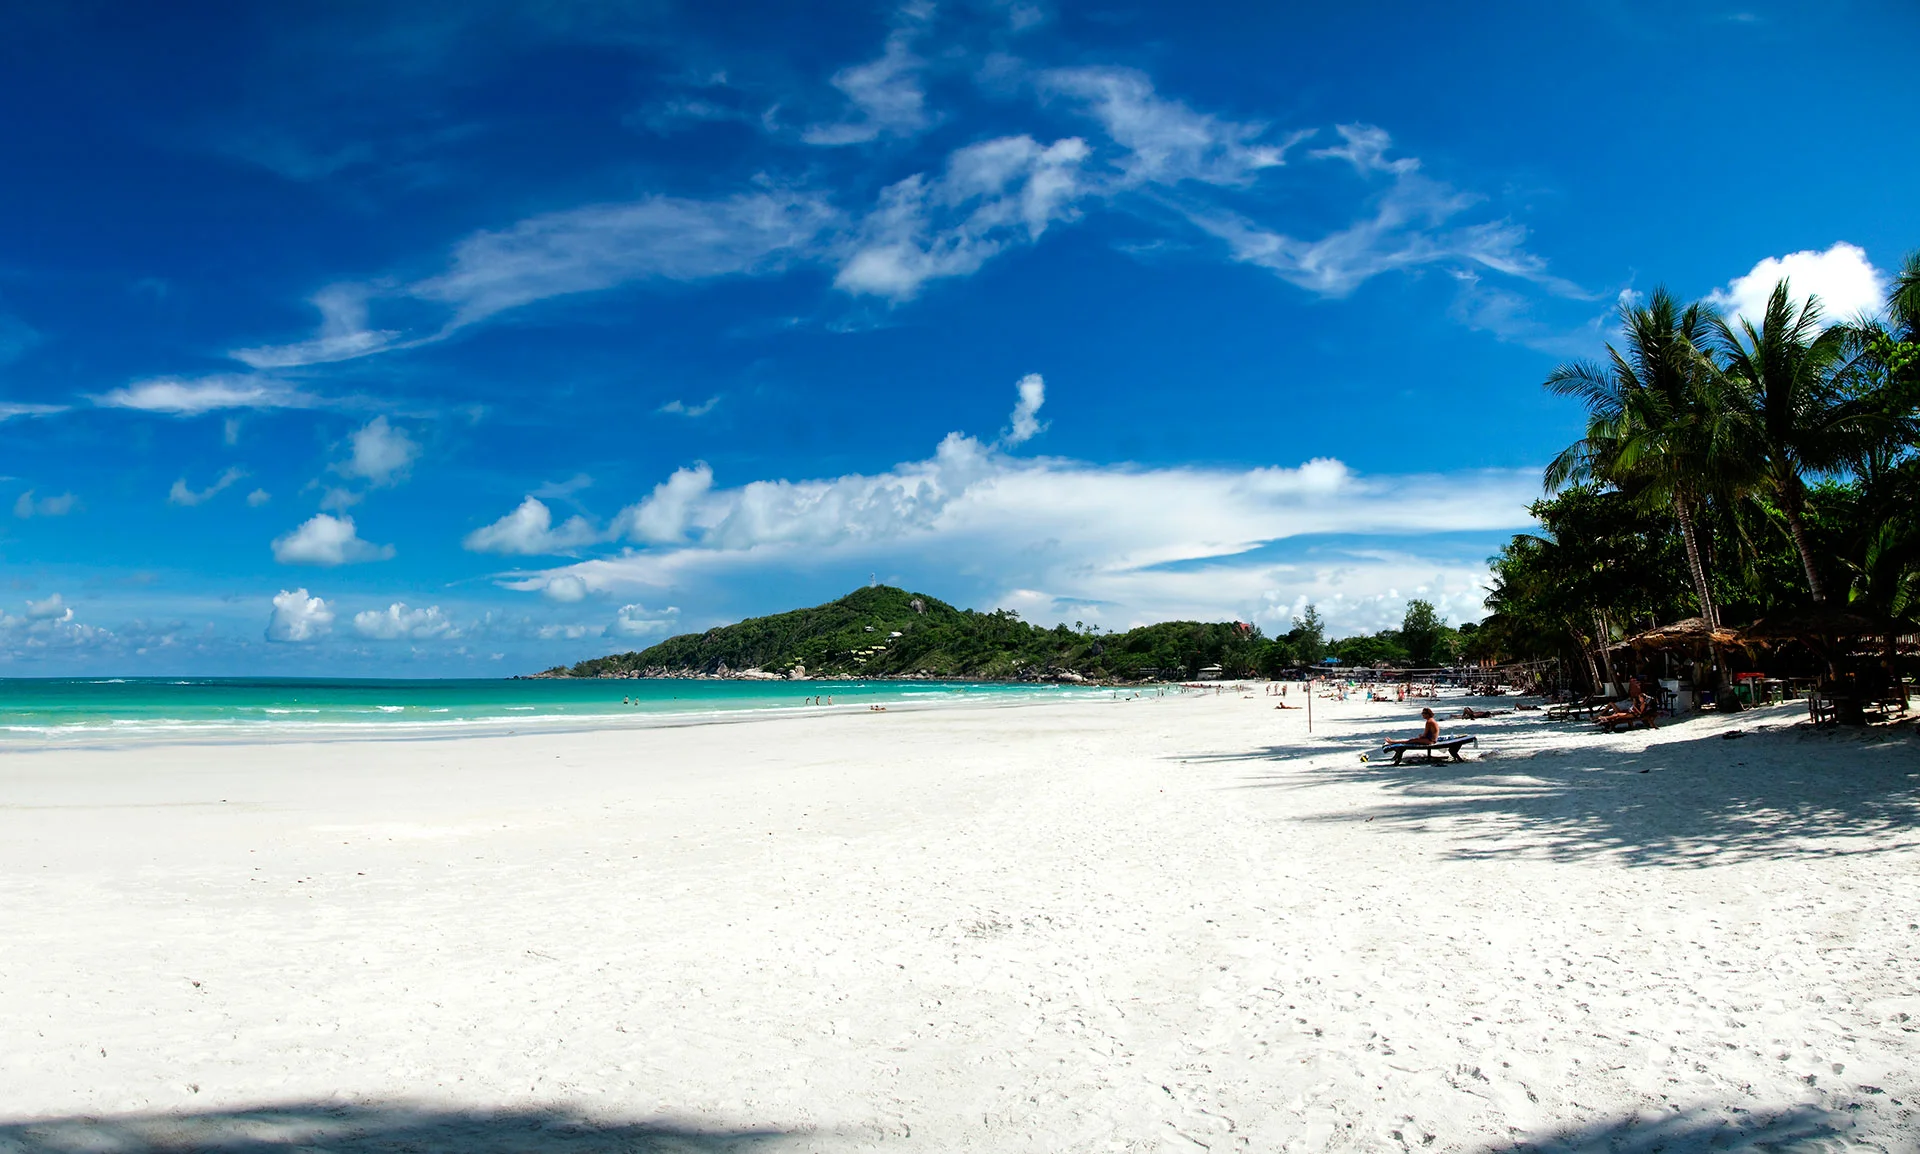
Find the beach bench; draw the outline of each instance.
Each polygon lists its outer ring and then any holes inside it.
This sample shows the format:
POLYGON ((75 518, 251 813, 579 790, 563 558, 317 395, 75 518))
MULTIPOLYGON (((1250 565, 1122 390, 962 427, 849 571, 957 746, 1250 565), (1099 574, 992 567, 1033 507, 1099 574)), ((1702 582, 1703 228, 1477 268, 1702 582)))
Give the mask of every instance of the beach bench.
POLYGON ((1432 744, 1412 742, 1387 742, 1381 752, 1393 754, 1392 765, 1401 766, 1403 756, 1410 752, 1423 752, 1427 765, 1443 760, 1435 756, 1436 752, 1443 751, 1450 755, 1452 761, 1464 761, 1459 752, 1463 746, 1477 743, 1477 737, 1471 736, 1443 737, 1432 744))
POLYGON ((1647 729, 1653 729, 1655 724, 1654 720, 1660 711, 1657 702, 1649 698, 1647 707, 1641 710, 1623 714, 1599 717, 1594 720, 1609 733, 1616 732, 1616 727, 1623 726, 1629 731, 1637 725, 1647 729))
POLYGON ((1589 718, 1595 716, 1599 710, 1612 704, 1613 699, 1603 696, 1589 696, 1578 702, 1573 701, 1554 703, 1547 708, 1547 719, 1555 721, 1568 720, 1576 714, 1582 714, 1589 718))

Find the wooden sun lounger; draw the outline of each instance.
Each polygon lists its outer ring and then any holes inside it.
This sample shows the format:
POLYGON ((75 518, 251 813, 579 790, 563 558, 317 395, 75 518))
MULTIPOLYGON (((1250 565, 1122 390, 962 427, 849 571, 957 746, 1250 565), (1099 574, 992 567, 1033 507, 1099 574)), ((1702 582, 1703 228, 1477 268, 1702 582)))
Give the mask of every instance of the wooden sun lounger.
POLYGON ((1614 700, 1604 696, 1589 696, 1579 702, 1564 702, 1550 705, 1547 710, 1548 720, 1567 720, 1576 714, 1583 714, 1590 719, 1598 714, 1601 709, 1609 707, 1614 700))
POLYGON ((1625 714, 1603 716, 1593 719, 1609 733, 1616 732, 1616 727, 1623 726, 1629 732, 1637 725, 1650 730, 1655 727, 1655 718, 1659 712, 1659 705, 1650 698, 1646 709, 1625 714))
POLYGON ((1442 737, 1432 744, 1409 742, 1388 742, 1383 747, 1383 752, 1393 753, 1392 765, 1401 765, 1403 756, 1410 752, 1423 752, 1427 765, 1443 760, 1435 756, 1437 751, 1443 751, 1450 755, 1452 761, 1464 761, 1459 752, 1463 746, 1477 743, 1477 737, 1471 736, 1442 737))

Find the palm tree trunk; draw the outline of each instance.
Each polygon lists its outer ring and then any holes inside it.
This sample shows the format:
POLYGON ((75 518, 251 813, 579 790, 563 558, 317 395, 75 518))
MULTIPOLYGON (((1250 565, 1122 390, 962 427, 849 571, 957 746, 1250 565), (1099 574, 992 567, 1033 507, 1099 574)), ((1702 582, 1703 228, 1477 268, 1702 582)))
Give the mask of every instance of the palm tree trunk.
POLYGON ((1675 497, 1674 508, 1681 527, 1691 578, 1701 610, 1701 615, 1710 629, 1719 627, 1717 607, 1713 601, 1704 564, 1702 560, 1691 508, 1685 497, 1675 497))
POLYGON ((1798 477, 1794 477, 1783 489, 1782 509, 1788 523, 1791 535, 1803 564, 1812 601, 1818 604, 1825 600, 1824 588, 1806 534, 1803 513, 1803 487, 1798 477))
POLYGON ((1609 651, 1610 631, 1603 611, 1597 609, 1593 611, 1596 634, 1596 644, 1609 685, 1617 683, 1609 651))

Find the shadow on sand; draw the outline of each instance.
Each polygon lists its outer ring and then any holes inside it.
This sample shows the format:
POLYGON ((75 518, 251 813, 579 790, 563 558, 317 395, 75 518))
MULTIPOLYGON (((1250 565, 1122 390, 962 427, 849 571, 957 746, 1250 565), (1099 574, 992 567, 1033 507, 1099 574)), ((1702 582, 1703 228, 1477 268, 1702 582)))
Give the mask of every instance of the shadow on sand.
POLYGON ((1720 1111, 1688 1110, 1661 1117, 1637 1116, 1567 1129, 1548 1136, 1484 1148, 1490 1154, 1688 1154, 1698 1151, 1763 1151, 1773 1154, 1789 1151, 1829 1151, 1847 1146, 1846 1136, 1853 1128, 1849 1121, 1819 1108, 1808 1106, 1775 1111, 1758 1111, 1730 1116, 1720 1111))
MULTIPOLYGON (((1907 734, 1777 727, 1747 733, 1735 741, 1690 724, 1657 731, 1644 749, 1582 742, 1520 754, 1502 750, 1502 739, 1527 733, 1516 725, 1483 730, 1477 756, 1464 763, 1414 764, 1360 763, 1357 754, 1378 740, 1358 735, 1337 743, 1353 747, 1352 762, 1256 776, 1241 787, 1309 793, 1328 783, 1369 783, 1383 788, 1390 801, 1307 818, 1327 822, 1378 821, 1419 828, 1453 823, 1498 836, 1468 836, 1450 852, 1465 860, 1527 854, 1571 861, 1608 855, 1632 865, 1699 867, 1750 861, 1880 853, 1920 838, 1920 744, 1907 734)), ((1192 761, 1293 761, 1331 751, 1278 746, 1242 754, 1190 755, 1192 761)))
POLYGON ((297 1103, 227 1111, 72 1117, 0 1124, 0 1154, 186 1154, 272 1154, 296 1151, 324 1151, 333 1154, 372 1154, 402 1151, 423 1154, 595 1154, 757 1152, 796 1148, 809 1134, 767 1129, 716 1129, 656 1120, 609 1122, 562 1110, 447 1111, 400 1105, 347 1105, 328 1103, 297 1103))

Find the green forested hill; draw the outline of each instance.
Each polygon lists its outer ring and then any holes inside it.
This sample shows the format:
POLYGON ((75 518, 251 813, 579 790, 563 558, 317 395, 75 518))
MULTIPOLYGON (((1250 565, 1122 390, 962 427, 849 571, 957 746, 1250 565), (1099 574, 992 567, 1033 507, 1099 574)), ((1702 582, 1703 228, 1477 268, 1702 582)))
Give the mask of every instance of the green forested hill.
POLYGON ((1054 677, 1067 673, 1094 678, 1188 677, 1213 664, 1231 676, 1249 675, 1291 652, 1264 640, 1256 629, 1232 623, 1169 622, 1115 634, 1066 627, 1039 628, 1004 610, 986 613, 957 609, 938 599, 887 586, 872 586, 826 604, 670 638, 643 651, 601 657, 548 671, 547 676, 668 676, 761 670, 781 674, 803 664, 809 676, 918 676, 1007 680, 1054 677))

